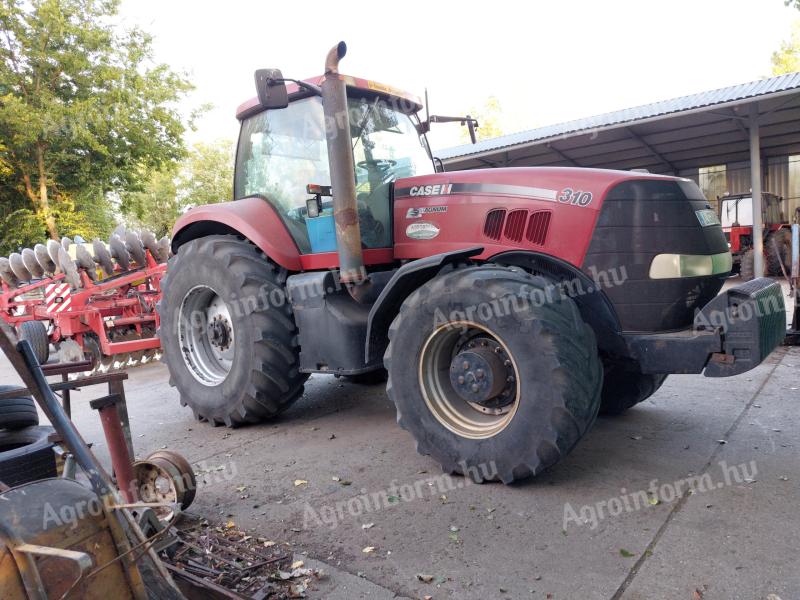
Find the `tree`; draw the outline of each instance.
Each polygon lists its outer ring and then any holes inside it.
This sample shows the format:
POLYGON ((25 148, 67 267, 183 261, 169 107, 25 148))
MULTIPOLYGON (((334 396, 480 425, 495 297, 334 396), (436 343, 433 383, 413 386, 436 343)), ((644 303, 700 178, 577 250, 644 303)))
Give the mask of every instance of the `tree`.
POLYGON ((233 143, 229 140, 219 140, 211 143, 198 143, 194 145, 186 158, 179 163, 174 162, 148 174, 143 189, 120 194, 120 211, 131 227, 148 229, 154 232, 158 237, 169 234, 175 221, 182 212, 193 206, 216 203, 233 199, 233 143))
POLYGON ((800 19, 793 23, 791 34, 789 40, 783 41, 778 50, 773 53, 771 58, 772 66, 772 75, 775 76, 800 71, 800 19))
POLYGON ((0 165, 6 165, 9 172, 0 176, 0 201, 34 216, 51 238, 58 238, 60 225, 86 237, 92 224, 108 227, 107 193, 141 186, 143 175, 183 156, 183 124, 174 104, 190 87, 185 78, 161 64, 152 63, 152 38, 139 29, 121 30, 112 24, 120 0, 0 0, 0 137, 5 145, 0 150, 0 165))
MULTIPOLYGON (((476 136, 478 140, 484 140, 494 138, 503 135, 503 130, 500 123, 502 116, 502 108, 498 99, 493 96, 491 96, 486 99, 482 108, 478 109, 473 107, 468 114, 478 120, 479 127, 476 132, 476 136)), ((470 143, 469 134, 465 126, 461 132, 461 138, 464 143, 470 143)))
POLYGON ((182 207, 178 197, 176 181, 177 180, 178 165, 174 163, 159 170, 151 172, 141 190, 123 193, 121 197, 120 210, 126 218, 128 225, 138 229, 146 229, 152 231, 158 238, 170 234, 173 224, 180 214, 182 207))
POLYGON ((234 147, 232 140, 218 140, 212 143, 197 143, 192 148, 180 171, 179 192, 185 206, 192 206, 216 203, 233 199, 234 147))

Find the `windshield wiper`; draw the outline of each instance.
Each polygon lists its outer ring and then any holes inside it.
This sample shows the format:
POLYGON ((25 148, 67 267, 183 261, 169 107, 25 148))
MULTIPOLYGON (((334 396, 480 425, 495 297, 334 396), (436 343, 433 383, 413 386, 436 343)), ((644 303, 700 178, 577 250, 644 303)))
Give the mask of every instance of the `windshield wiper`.
POLYGON ((379 101, 379 98, 375 98, 375 100, 366 113, 363 118, 359 125, 358 133, 352 145, 351 151, 354 151, 356 146, 361 139, 361 137, 368 120, 379 101))

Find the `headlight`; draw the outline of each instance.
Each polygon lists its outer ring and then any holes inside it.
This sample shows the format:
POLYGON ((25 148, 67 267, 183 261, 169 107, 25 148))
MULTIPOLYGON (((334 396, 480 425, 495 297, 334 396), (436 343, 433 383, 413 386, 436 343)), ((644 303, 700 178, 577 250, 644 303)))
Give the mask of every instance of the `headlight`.
POLYGON ((732 268, 732 257, 730 251, 713 255, 697 255, 663 254, 657 255, 652 261, 649 273, 650 279, 683 278, 715 275, 730 272, 732 268))

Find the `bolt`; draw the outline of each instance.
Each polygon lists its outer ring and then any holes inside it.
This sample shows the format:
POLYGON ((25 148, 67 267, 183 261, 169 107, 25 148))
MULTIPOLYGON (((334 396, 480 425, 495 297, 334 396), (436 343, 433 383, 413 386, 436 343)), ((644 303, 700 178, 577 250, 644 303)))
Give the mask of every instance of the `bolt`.
POLYGON ((463 376, 459 376, 457 380, 459 384, 463 385, 465 383, 465 379, 463 376))
POLYGON ((479 368, 479 369, 476 370, 476 376, 478 379, 482 379, 485 375, 485 374, 484 370, 479 368))
POLYGON ((472 384, 471 389, 473 393, 477 393, 479 389, 479 386, 476 384, 472 384))
POLYGON ((507 382, 512 383, 516 380, 515 379, 513 376, 508 376, 506 380, 507 382))
POLYGON ((510 362, 512 361, 508 360, 509 359, 505 360, 503 364, 504 364, 505 367, 510 367, 512 363, 510 362))
POLYGON ((462 365, 463 370, 467 371, 469 369, 469 365, 470 366, 468 361, 464 361, 463 360, 462 365))

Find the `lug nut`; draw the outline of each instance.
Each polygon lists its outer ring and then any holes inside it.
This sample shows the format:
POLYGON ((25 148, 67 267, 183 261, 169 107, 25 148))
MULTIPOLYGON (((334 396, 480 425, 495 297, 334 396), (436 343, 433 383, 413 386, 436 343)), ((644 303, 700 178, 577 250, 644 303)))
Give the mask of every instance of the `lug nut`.
POLYGON ((463 360, 462 365, 463 370, 467 371, 469 368, 469 362, 463 360))
POLYGON ((478 392, 479 388, 480 387, 476 384, 472 384, 471 389, 474 393, 478 392))
POLYGON ((463 376, 459 376, 457 380, 459 384, 463 385, 465 382, 465 380, 463 376))
POLYGON ((476 372, 476 376, 478 379, 482 379, 484 377, 485 373, 483 369, 477 369, 476 372))

